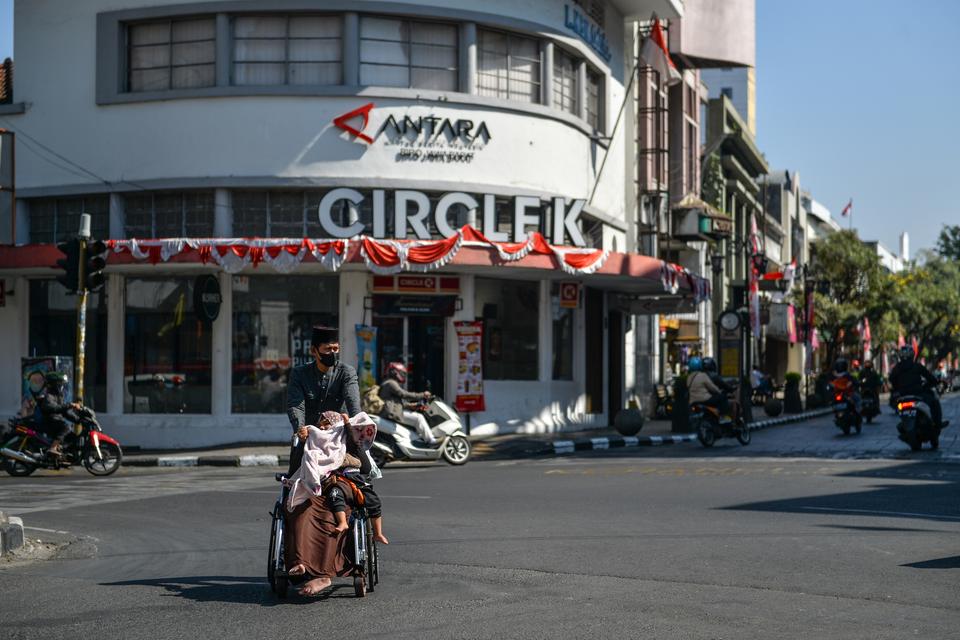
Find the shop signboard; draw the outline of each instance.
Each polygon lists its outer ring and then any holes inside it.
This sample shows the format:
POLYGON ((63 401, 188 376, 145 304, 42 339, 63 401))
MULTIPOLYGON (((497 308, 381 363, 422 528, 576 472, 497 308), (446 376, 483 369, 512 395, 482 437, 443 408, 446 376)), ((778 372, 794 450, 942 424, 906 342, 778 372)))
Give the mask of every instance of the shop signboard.
POLYGON ((209 325, 215 321, 219 315, 222 302, 222 298, 219 281, 218 277, 211 275, 203 275, 196 278, 194 285, 194 310, 201 322, 209 325))
POLYGON ((454 323, 457 335, 459 359, 458 364, 457 392, 455 403, 456 409, 461 412, 485 411, 485 404, 483 392, 482 345, 483 321, 459 321, 454 323))
POLYGON ((580 290, 580 286, 578 282, 560 282, 560 307, 575 309, 579 307, 580 290))
POLYGON ((373 299, 373 311, 376 315, 385 316, 403 316, 407 315, 424 316, 441 316, 448 317, 453 315, 456 309, 456 296, 450 295, 375 295, 373 299))
POLYGON ((358 324, 355 327, 356 332, 358 359, 358 377, 361 396, 370 387, 376 384, 377 362, 377 327, 358 324))

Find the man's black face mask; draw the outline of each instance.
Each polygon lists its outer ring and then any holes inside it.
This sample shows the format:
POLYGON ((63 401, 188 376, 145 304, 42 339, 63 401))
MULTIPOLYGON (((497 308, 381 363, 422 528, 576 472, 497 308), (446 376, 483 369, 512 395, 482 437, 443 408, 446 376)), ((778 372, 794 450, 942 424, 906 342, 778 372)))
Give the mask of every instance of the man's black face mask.
POLYGON ((339 353, 326 353, 322 354, 318 352, 318 361, 326 367, 330 367, 334 366, 337 362, 339 357, 339 353))

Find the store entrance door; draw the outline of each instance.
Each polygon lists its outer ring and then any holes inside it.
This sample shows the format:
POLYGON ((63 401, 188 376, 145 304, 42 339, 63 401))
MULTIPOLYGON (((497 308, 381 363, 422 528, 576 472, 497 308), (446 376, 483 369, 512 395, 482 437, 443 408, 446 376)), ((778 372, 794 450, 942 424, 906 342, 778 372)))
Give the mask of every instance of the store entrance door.
POLYGON ((378 381, 382 380, 387 364, 394 362, 403 362, 409 370, 409 374, 406 388, 411 391, 423 391, 428 390, 435 395, 445 397, 444 372, 445 317, 429 315, 421 316, 379 316, 375 314, 372 323, 378 328, 377 347, 380 376, 378 381))

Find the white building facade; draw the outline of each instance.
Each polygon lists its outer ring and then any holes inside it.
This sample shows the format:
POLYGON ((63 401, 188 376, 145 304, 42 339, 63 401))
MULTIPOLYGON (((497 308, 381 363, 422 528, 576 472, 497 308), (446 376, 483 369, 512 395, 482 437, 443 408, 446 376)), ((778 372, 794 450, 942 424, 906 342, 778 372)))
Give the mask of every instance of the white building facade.
POLYGON ((282 400, 287 369, 308 359, 310 326, 319 323, 341 327, 342 358, 376 380, 387 362, 402 360, 412 369, 411 384, 454 400, 464 373, 456 322, 480 322, 484 408, 469 415, 473 435, 606 426, 635 391, 636 313, 691 310, 705 283, 654 258, 635 254, 634 141, 617 122, 636 45, 630 18, 680 15, 675 2, 440 2, 414 5, 394 2, 231 1, 178 4, 153 1, 63 2, 16 4, 16 104, 5 113, 17 136, 17 208, 12 220, 0 221, 15 242, 1 253, 0 271, 9 292, 0 322, 11 342, 3 357, 0 406, 14 411, 22 404, 21 356, 73 355, 74 301, 54 279, 55 242, 75 234, 80 212, 92 214, 93 236, 113 240, 106 288, 90 296, 85 399, 101 413, 105 428, 131 445, 170 448, 283 439, 288 432, 282 400), (201 287, 220 299, 215 319, 200 317, 201 287), (377 327, 376 343, 359 354, 356 326, 377 327), (412 248, 436 256, 417 263, 412 248))

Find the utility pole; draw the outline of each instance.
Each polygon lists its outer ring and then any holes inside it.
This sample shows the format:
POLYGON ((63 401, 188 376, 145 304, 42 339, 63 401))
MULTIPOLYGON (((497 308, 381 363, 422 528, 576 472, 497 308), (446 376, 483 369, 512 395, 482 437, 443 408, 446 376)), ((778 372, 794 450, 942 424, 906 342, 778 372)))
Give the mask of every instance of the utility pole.
POLYGON ((86 267, 87 244, 90 238, 90 229, 91 219, 89 214, 81 214, 79 231, 78 235, 79 245, 77 317, 76 351, 77 357, 75 365, 75 401, 84 404, 84 380, 85 358, 86 328, 86 313, 88 294, 85 275, 86 267))

